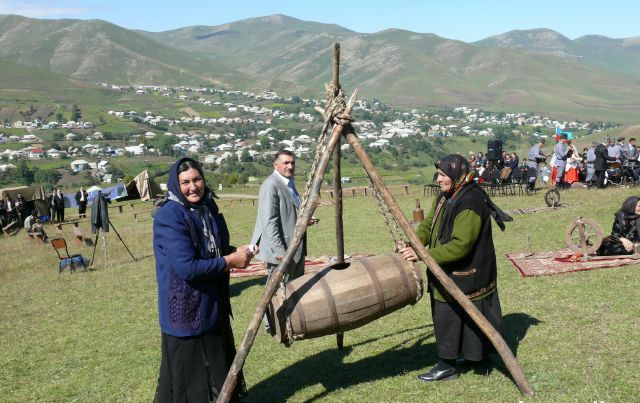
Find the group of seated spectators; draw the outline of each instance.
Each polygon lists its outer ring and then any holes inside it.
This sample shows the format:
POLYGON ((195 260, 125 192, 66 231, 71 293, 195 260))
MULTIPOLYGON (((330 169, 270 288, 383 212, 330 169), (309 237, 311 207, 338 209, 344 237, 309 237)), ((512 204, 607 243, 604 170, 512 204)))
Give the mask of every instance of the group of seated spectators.
POLYGON ((7 195, 4 199, 0 199, 0 223, 3 227, 14 221, 22 223, 22 222, 25 217, 26 211, 25 211, 27 202, 25 198, 19 192, 15 201, 11 196, 7 195))
MULTIPOLYGON (((469 161, 475 173, 475 178, 480 182, 498 183, 526 181, 527 169, 526 158, 522 162, 516 152, 508 153, 504 151, 498 159, 490 160, 481 152, 469 152, 469 161)), ((608 183, 620 183, 623 179, 626 184, 635 184, 640 185, 640 165, 639 161, 640 151, 636 145, 636 139, 632 138, 625 144, 623 136, 616 139, 608 138, 604 140, 610 159, 607 163, 606 177, 608 183)), ((588 185, 593 185, 595 178, 594 162, 596 157, 594 152, 595 148, 600 142, 594 141, 591 147, 584 147, 581 152, 567 140, 567 145, 572 151, 567 159, 563 182, 564 186, 578 182, 588 185)), ((549 150, 549 161, 540 163, 538 167, 538 176, 540 183, 544 186, 551 184, 555 185, 556 176, 554 166, 553 150, 549 150)))
POLYGON ((7 225, 16 229, 22 227, 26 230, 28 234, 46 241, 48 237, 42 227, 42 223, 38 215, 38 210, 29 211, 27 201, 21 193, 17 193, 15 200, 8 194, 4 198, 0 198, 0 227, 4 229, 7 225))
POLYGON ((469 151, 469 161, 475 177, 479 183, 495 183, 517 181, 522 180, 526 171, 526 165, 520 163, 520 158, 516 152, 508 153, 503 151, 499 159, 488 159, 482 152, 474 153, 469 151))

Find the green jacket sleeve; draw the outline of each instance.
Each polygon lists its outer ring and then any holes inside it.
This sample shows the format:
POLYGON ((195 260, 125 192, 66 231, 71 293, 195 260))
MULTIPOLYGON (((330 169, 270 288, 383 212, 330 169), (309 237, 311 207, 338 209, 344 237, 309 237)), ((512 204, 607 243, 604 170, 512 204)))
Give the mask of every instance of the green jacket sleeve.
POLYGON ((450 241, 443 245, 438 242, 428 251, 439 265, 455 262, 461 258, 469 254, 480 235, 482 222, 480 216, 472 210, 467 209, 457 215, 454 222, 454 226, 450 241))
POLYGON ((436 197, 432 203, 432 205, 424 220, 420 223, 416 231, 416 234, 423 245, 425 246, 429 245, 430 241, 430 230, 433 218, 434 218, 435 211, 437 204, 438 198, 436 197))

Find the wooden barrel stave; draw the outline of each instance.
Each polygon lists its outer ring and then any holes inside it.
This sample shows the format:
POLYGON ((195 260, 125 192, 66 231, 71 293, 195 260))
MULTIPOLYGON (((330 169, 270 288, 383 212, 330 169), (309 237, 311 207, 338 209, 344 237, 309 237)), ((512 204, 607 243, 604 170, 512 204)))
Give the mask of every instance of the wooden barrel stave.
POLYGON ((285 289, 281 288, 274 296, 267 311, 276 330, 276 337, 285 344, 289 344, 293 341, 324 336, 357 328, 408 305, 414 305, 422 295, 422 277, 417 265, 412 265, 396 254, 370 257, 352 261, 349 268, 342 270, 333 270, 329 267, 314 273, 307 274, 287 284, 285 289))

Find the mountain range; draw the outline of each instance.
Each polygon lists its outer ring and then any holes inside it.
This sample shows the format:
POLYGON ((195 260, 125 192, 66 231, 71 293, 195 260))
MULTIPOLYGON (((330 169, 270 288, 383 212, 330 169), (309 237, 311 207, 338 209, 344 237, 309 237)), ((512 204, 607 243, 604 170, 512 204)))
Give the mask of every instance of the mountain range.
MULTIPOLYGON (((0 15, 0 58, 15 64, 48 71, 77 80, 123 84, 210 85, 247 90, 273 89, 285 95, 323 97, 323 83, 331 80, 333 43, 341 43, 340 82, 348 92, 358 87, 363 98, 376 98, 395 104, 421 107, 467 105, 492 110, 549 113, 560 118, 578 118, 593 120, 635 121, 640 105, 640 37, 615 39, 594 35, 583 36, 572 40, 552 30, 540 29, 507 32, 471 43, 397 29, 390 29, 371 34, 357 33, 337 25, 303 21, 282 15, 253 18, 215 26, 193 26, 162 32, 152 32, 129 30, 101 20, 41 20, 12 15, 0 15)), ((28 86, 29 78, 11 80, 14 86, 28 86)))

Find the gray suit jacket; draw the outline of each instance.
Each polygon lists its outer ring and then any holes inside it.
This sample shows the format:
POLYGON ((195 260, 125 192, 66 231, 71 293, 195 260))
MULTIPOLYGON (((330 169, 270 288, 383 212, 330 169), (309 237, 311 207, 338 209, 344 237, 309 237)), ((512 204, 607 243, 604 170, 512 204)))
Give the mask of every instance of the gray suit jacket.
MULTIPOLYGON (((251 243, 259 245, 260 251, 256 257, 266 263, 278 264, 277 256, 284 256, 286 251, 292 240, 294 229, 297 219, 298 209, 295 204, 293 197, 289 189, 275 171, 262 184, 259 193, 259 207, 251 243)), ((306 256, 306 234, 294 256, 294 262, 298 262, 306 256)))

